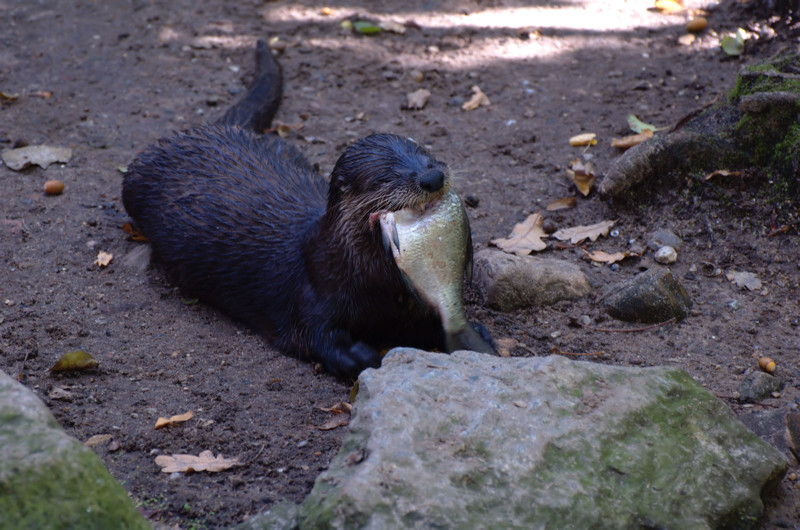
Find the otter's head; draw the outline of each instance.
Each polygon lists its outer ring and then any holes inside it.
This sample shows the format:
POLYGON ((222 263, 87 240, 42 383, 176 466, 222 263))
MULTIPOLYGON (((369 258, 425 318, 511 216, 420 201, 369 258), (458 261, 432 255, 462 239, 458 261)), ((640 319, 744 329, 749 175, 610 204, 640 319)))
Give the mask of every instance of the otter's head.
POLYGON ((386 211, 396 211, 408 208, 423 210, 429 204, 440 199, 450 189, 451 181, 447 166, 433 157, 430 153, 411 140, 388 134, 373 134, 348 147, 338 160, 331 175, 328 204, 328 214, 336 216, 340 222, 346 225, 348 231, 367 231, 371 229, 369 216, 386 211))

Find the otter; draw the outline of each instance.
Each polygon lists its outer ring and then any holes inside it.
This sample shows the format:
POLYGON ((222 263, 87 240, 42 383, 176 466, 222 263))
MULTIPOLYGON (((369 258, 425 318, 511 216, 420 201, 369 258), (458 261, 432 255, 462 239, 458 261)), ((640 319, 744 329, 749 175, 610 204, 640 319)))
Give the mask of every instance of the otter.
MULTIPOLYGON (((381 351, 398 345, 445 351, 445 336, 438 313, 411 290, 383 243, 380 227, 374 221, 376 212, 420 208, 441 198, 452 186, 449 168, 413 141, 390 134, 373 134, 345 148, 326 183, 295 147, 274 135, 264 134, 278 108, 282 92, 282 74, 278 64, 263 41, 256 48, 256 81, 244 98, 215 122, 173 134, 138 155, 123 177, 122 198, 125 209, 152 246, 154 261, 162 265, 170 279, 184 291, 263 334, 279 350, 321 363, 330 373, 352 379, 365 368, 381 365, 381 351)), ((472 324, 489 345, 492 338, 480 324, 472 324)))

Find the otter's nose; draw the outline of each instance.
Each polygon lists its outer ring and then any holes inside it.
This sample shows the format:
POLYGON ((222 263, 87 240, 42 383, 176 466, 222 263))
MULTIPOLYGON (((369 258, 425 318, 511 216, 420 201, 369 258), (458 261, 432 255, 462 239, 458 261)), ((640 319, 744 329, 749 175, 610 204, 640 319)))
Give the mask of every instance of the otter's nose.
POLYGON ((421 189, 427 192, 435 192, 439 190, 444 186, 445 180, 445 175, 443 171, 439 169, 432 169, 422 174, 419 179, 419 185, 421 189))

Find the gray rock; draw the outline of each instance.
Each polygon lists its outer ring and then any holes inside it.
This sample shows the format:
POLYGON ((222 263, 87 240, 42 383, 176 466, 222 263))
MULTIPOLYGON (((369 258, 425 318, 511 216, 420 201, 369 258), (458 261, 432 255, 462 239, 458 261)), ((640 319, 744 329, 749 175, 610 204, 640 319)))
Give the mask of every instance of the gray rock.
POLYGON ((613 286, 611 291, 601 301, 607 313, 614 318, 628 322, 655 323, 663 322, 673 318, 679 321, 687 317, 692 306, 692 302, 684 288, 668 269, 659 268, 646 271, 619 285, 613 286))
POLYGON ((17 528, 68 528, 97 529, 118 528, 151 528, 136 509, 122 486, 111 476, 93 451, 63 432, 45 405, 29 390, 0 370, 0 527, 17 528))
POLYGON ((672 232, 672 231, 664 229, 657 230, 648 238, 647 245, 651 250, 656 251, 660 248, 665 246, 669 246, 676 250, 680 249, 683 243, 682 239, 672 232))
POLYGON ((783 407, 778 409, 756 411, 739 416, 740 421, 763 440, 779 450, 796 466, 798 459, 795 434, 792 428, 800 418, 796 408, 783 407))
POLYGON ((681 371, 667 368, 635 369, 572 361, 554 355, 546 358, 496 358, 464 351, 446 355, 396 348, 385 357, 379 370, 368 369, 359 376, 359 393, 349 431, 340 450, 300 508, 299 528, 592 528, 675 528, 754 527, 763 510, 761 492, 777 485, 788 465, 782 455, 745 428, 725 405, 681 371))
POLYGON ((745 376, 740 386, 740 396, 739 401, 747 403, 756 403, 771 397, 772 392, 778 392, 783 388, 784 382, 780 379, 763 371, 753 371, 745 376))
POLYGON ((476 285, 484 297, 487 305, 502 311, 508 311, 524 307, 550 305, 562 300, 576 299, 587 295, 592 290, 588 280, 578 266, 562 260, 546 259, 529 256, 518 256, 495 250, 483 249, 476 254, 474 260, 476 285))
POLYGON ((287 502, 282 502, 274 505, 267 511, 256 516, 252 517, 243 523, 235 526, 235 530, 257 530, 261 529, 270 530, 294 530, 299 528, 299 505, 287 502))

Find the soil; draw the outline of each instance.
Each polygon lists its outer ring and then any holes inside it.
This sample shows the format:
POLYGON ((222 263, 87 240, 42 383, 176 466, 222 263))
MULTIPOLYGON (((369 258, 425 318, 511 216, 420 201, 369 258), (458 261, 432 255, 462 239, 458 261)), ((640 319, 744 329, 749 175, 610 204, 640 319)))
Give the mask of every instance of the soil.
MULTIPOLYGON (((326 175, 347 143, 373 132, 392 132, 418 139, 455 170, 457 190, 480 201, 470 212, 476 250, 509 233, 516 222, 539 210, 559 228, 616 219, 614 236, 579 246, 552 245, 539 255, 577 262, 597 288, 584 300, 502 314, 488 309, 474 290, 466 292, 469 316, 484 323, 498 339, 513 339, 512 356, 546 355, 555 352, 608 364, 644 366, 668 365, 684 369, 739 414, 791 405, 800 398, 800 240, 794 228, 784 229, 762 196, 748 187, 690 183, 682 176, 621 205, 579 195, 563 175, 568 162, 588 151, 600 174, 621 154, 609 145, 611 138, 629 134, 625 118, 630 112, 650 123, 665 127, 730 90, 740 67, 799 44, 783 20, 764 19, 742 2, 706 6, 709 28, 690 45, 679 44, 690 14, 665 15, 648 9, 651 1, 489 1, 329 2, 330 15, 315 1, 79 2, 0 0, 4 28, 0 53, 0 91, 17 99, 1 98, 0 147, 47 144, 74 148, 70 162, 16 172, 1 166, 0 275, 0 367, 37 392, 67 431, 81 441, 102 433, 113 437, 94 449, 152 522, 200 528, 235 524, 281 500, 301 501, 338 449, 346 429, 319 430, 333 415, 320 409, 348 400, 350 385, 275 350, 265 340, 211 308, 183 298, 121 228, 128 219, 120 202, 121 171, 139 151, 164 134, 218 117, 243 93, 251 74, 255 39, 276 37, 285 76, 285 96, 277 121, 293 126, 288 135, 326 175), (695 302, 686 321, 636 332, 608 332, 644 327, 610 320, 598 305, 603 291, 655 264, 652 251, 609 268, 586 261, 584 250, 625 251, 657 229, 671 229, 685 241, 672 268, 695 302), (742 380, 761 356, 772 356, 786 385, 780 395, 745 407, 735 399, 742 380), (206 451, 240 459, 243 465, 218 473, 164 474, 154 462, 156 455, 206 451), (64 376, 47 371, 63 353, 81 348, 100 362, 95 369, 64 376), (401 22, 406 33, 358 34, 340 27, 343 19, 401 22), (742 57, 730 58, 719 50, 719 35, 742 26, 753 32, 742 57), (757 273, 764 286, 758 291, 742 290, 725 278, 733 270, 757 273), (423 110, 404 110, 407 94, 423 87, 433 94, 423 110), (154 430, 155 419, 192 410, 195 418, 179 426, 154 430), (477 84, 492 103, 471 112, 460 109, 477 84), (587 150, 569 146, 568 138, 582 132, 596 132, 600 142, 587 150), (578 197, 575 209, 544 213, 547 203, 566 196, 578 197), (67 184, 62 196, 45 196, 41 186, 52 178, 67 184), (114 255, 106 268, 94 264, 100 250, 114 255)), ((763 527, 800 525, 798 467, 796 462, 769 501, 763 527)))

